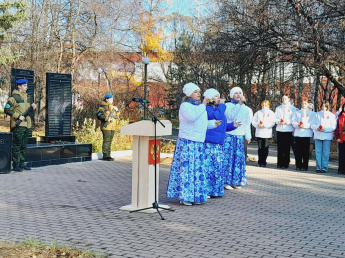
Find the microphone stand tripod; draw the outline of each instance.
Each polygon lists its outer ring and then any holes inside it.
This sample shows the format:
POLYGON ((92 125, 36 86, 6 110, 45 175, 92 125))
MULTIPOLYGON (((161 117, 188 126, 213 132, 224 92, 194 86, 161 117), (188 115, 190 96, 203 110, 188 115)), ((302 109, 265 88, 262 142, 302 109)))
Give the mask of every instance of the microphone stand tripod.
POLYGON ((156 209, 160 216, 163 221, 164 219, 164 218, 160 212, 159 209, 161 209, 171 211, 175 211, 169 208, 161 207, 160 207, 157 200, 157 137, 156 133, 157 121, 165 128, 165 126, 143 103, 143 102, 140 101, 139 103, 143 106, 144 110, 146 109, 152 116, 152 120, 154 123, 154 127, 155 131, 154 136, 154 165, 155 181, 154 185, 155 189, 155 199, 153 203, 152 202, 152 207, 149 207, 136 210, 130 211, 130 213, 135 212, 151 209, 156 209))

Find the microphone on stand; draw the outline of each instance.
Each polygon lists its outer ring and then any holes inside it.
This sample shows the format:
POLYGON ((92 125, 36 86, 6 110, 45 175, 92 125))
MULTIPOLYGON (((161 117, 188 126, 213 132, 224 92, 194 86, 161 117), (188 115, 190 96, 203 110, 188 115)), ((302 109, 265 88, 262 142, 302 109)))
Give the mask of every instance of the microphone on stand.
POLYGON ((138 98, 132 98, 132 101, 136 102, 147 103, 151 103, 147 100, 146 100, 138 98))

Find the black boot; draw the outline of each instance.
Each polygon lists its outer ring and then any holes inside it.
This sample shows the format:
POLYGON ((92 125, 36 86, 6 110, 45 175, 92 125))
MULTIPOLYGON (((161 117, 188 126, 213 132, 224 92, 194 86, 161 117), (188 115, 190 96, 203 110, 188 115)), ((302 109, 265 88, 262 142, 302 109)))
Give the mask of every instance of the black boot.
POLYGON ((22 168, 18 167, 14 167, 13 170, 13 171, 18 172, 22 172, 23 171, 22 168))
POLYGON ((114 161, 115 159, 111 157, 104 157, 103 160, 108 161, 114 161))

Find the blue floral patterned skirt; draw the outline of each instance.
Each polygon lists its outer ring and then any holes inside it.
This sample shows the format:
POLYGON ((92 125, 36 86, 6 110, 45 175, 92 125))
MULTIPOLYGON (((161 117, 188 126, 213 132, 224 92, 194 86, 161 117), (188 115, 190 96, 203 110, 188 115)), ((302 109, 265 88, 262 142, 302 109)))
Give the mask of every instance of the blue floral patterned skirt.
POLYGON ((243 136, 237 136, 226 134, 225 140, 223 146, 224 159, 223 161, 224 183, 230 185, 241 186, 245 186, 247 183, 246 173, 245 154, 243 136))
POLYGON ((167 198, 177 198, 181 201, 196 203, 207 202, 207 190, 206 192, 207 183, 205 173, 206 172, 204 164, 205 155, 204 148, 204 143, 200 142, 196 142, 182 138, 178 138, 176 143, 173 160, 172 162, 169 180, 167 188, 167 198))
POLYGON ((210 196, 224 196, 224 182, 222 165, 223 161, 223 153, 222 148, 224 147, 220 144, 209 143, 205 143, 204 146, 206 158, 205 156, 206 181, 207 179, 207 194, 210 196))

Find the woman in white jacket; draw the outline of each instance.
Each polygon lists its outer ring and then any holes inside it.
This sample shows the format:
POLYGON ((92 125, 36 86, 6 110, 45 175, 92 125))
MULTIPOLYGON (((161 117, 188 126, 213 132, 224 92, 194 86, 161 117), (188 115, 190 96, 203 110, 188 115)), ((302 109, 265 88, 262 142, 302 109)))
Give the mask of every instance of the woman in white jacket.
POLYGON ((199 87, 193 83, 188 83, 182 88, 186 96, 179 110, 179 133, 175 148, 173 160, 171 167, 170 175, 167 190, 167 198, 178 198, 182 204, 186 205, 199 204, 207 201, 207 193, 206 189, 207 185, 206 178, 206 172, 204 164, 205 157, 204 144, 207 128, 208 130, 208 119, 206 109, 206 105, 209 99, 205 97, 202 103, 200 101, 201 95, 199 87))
POLYGON ((277 168, 281 168, 285 169, 289 167, 290 161, 290 148, 293 144, 293 140, 292 136, 294 129, 291 122, 292 116, 296 109, 293 105, 290 104, 290 100, 289 96, 285 95, 282 98, 282 104, 277 107, 275 111, 276 121, 277 127, 276 125, 277 141, 277 168))
POLYGON ((227 107, 225 113, 228 123, 236 122, 240 124, 235 130, 227 132, 224 142, 223 147, 224 158, 223 162, 224 180, 224 188, 228 190, 235 188, 238 189, 247 184, 246 172, 245 153, 243 135, 248 143, 251 141, 250 118, 249 108, 244 104, 242 98, 243 94, 242 89, 238 87, 231 88, 230 94, 231 102, 226 104, 227 107))
POLYGON ((268 100, 264 100, 261 104, 262 109, 255 113, 252 121, 252 125, 256 128, 255 132, 255 136, 257 140, 258 144, 258 167, 266 167, 267 163, 267 159, 269 151, 269 139, 272 138, 272 129, 275 124, 275 114, 270 108, 270 103, 268 100))
POLYGON ((301 104, 301 109, 295 112, 292 117, 292 124, 295 129, 294 131, 295 143, 295 152, 296 170, 307 171, 308 169, 309 157, 310 139, 313 135, 313 132, 311 128, 311 122, 314 116, 314 112, 308 109, 309 105, 308 100, 303 100, 301 104))
POLYGON ((335 115, 331 112, 329 110, 330 105, 328 101, 324 101, 321 107, 321 111, 317 112, 313 118, 311 127, 314 133, 315 144, 316 162, 317 165, 316 172, 324 173, 328 171, 328 167, 330 150, 331 142, 333 138, 333 132, 336 128, 336 119, 335 115))

